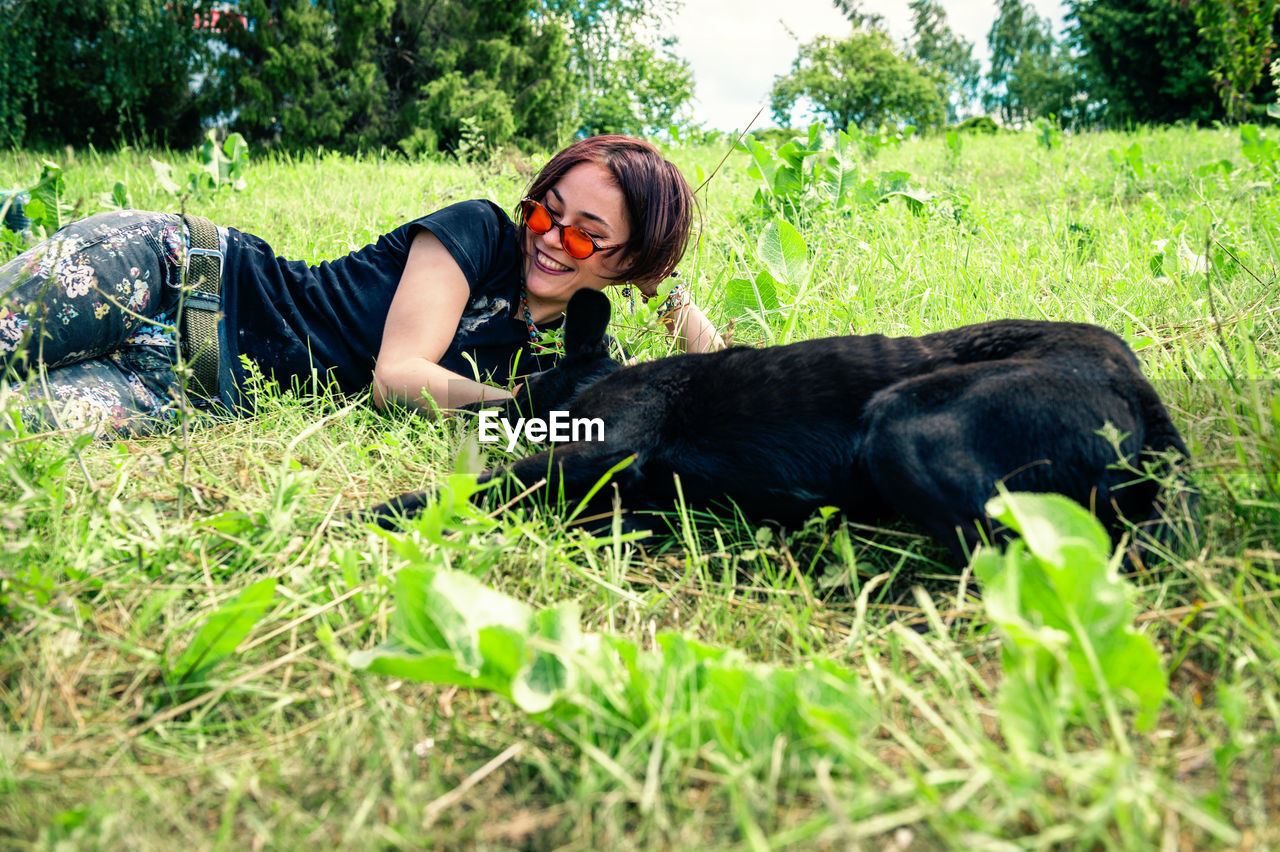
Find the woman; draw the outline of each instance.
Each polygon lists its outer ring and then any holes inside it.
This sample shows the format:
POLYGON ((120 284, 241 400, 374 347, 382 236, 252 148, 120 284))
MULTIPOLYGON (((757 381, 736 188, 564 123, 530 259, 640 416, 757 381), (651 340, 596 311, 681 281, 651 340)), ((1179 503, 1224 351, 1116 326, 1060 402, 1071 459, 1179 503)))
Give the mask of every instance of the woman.
MULTIPOLYGON (((692 193, 679 171, 646 142, 621 135, 580 140, 559 153, 536 176, 514 220, 486 200, 458 203, 402 226, 349 256, 313 267, 279 258, 261 238, 232 229, 214 229, 197 217, 127 211, 104 213, 74 224, 0 268, 0 351, 21 377, 38 363, 48 368, 36 383, 58 426, 102 425, 139 435, 177 414, 187 401, 176 367, 191 362, 195 381, 186 391, 198 406, 216 400, 233 412, 251 406, 245 360, 286 388, 321 390, 332 384, 347 394, 370 389, 376 406, 407 405, 428 413, 486 399, 505 399, 511 378, 549 366, 555 356, 536 344, 543 332, 557 328, 570 295, 579 288, 629 283, 649 297, 675 269, 687 244, 693 208, 692 193), (201 285, 182 288, 184 263, 208 273, 201 285)), ((664 308, 666 323, 686 351, 704 351, 724 345, 703 313, 677 290, 664 308)))

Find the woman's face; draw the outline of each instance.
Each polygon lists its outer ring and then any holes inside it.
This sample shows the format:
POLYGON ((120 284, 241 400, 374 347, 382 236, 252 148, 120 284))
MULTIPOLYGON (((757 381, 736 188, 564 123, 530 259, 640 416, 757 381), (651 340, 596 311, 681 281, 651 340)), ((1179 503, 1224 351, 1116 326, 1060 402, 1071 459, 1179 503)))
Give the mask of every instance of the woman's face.
MULTIPOLYGON (((527 228, 522 229, 525 242, 525 286, 531 309, 534 313, 554 312, 566 305, 572 293, 583 287, 599 290, 612 283, 621 266, 623 252, 600 249, 585 259, 574 258, 563 248, 559 227, 553 227, 544 234, 538 236, 527 228)), ((605 167, 586 161, 572 168, 540 199, 555 221, 566 226, 576 226, 589 234, 598 246, 625 245, 630 235, 623 194, 605 167)))

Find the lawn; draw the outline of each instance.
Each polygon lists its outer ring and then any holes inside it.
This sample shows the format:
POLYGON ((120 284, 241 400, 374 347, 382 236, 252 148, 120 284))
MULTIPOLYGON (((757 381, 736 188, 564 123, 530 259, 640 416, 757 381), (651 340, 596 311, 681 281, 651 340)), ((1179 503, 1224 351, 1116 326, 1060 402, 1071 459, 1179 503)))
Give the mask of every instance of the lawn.
MULTIPOLYGON (((343 513, 418 487, 465 494, 469 425, 378 414, 365 398, 301 398, 268 392, 253 419, 191 422, 164 436, 109 444, 23 431, 5 411, 0 452, 0 848, 850 848, 1265 848, 1280 845, 1280 398, 1279 394, 1280 148, 1238 129, 1147 128, 1059 137, 1048 131, 898 140, 816 140, 796 190, 751 174, 752 156, 725 139, 666 143, 667 153, 701 189, 699 235, 681 270, 698 303, 738 344, 766 345, 844 333, 914 334, 1003 316, 1089 321, 1119 332, 1134 348, 1190 446, 1198 521, 1118 580, 1101 556, 1066 566, 1090 582, 1062 611, 1105 610, 1098 624, 1053 632, 1051 619, 992 582, 971 594, 1000 560, 957 573, 941 548, 902 523, 870 528, 819 517, 803 529, 780 531, 681 510, 643 547, 619 532, 587 534, 542 514, 485 517, 447 500, 396 536, 342 520, 343 513), (1120 655, 1102 685, 1076 667, 1082 640, 1105 671, 1111 642, 1153 649, 1150 657, 1120 655), (812 173, 831 156, 847 191, 834 200, 812 173), (1134 702, 1139 683, 1168 677, 1168 694, 1134 702)), ((370 155, 253 156, 242 169, 246 187, 165 191, 151 161, 169 164, 179 189, 199 163, 192 153, 125 151, 0 152, 0 187, 35 184, 46 158, 61 166, 69 212, 84 216, 124 200, 135 208, 194 212, 266 238, 281 255, 318 262, 360 247, 398 224, 453 201, 484 196, 510 209, 543 159, 510 153, 471 163, 370 155)), ((669 353, 652 315, 615 295, 614 333, 641 359, 669 353)), ((1058 507, 1049 512, 1060 526, 1078 522, 1058 507)))

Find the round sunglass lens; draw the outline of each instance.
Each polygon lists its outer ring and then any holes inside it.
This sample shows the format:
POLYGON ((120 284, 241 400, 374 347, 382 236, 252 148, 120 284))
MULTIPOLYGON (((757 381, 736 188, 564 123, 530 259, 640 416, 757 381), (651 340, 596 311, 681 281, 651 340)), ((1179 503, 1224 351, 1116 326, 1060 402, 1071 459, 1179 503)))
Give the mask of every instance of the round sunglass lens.
POLYGON ((540 203, 529 201, 524 203, 525 224, 535 233, 540 235, 546 233, 552 226, 551 218, 547 210, 540 203))
POLYGON ((594 245, 588 236, 582 231, 574 227, 568 227, 563 229, 563 246, 570 255, 577 259, 585 259, 591 255, 595 249, 594 245))

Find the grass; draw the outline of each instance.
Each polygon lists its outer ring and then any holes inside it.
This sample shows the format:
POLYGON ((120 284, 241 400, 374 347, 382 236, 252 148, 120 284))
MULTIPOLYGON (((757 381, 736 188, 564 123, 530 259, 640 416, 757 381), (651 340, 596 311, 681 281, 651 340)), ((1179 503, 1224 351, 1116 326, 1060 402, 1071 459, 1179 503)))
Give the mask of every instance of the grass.
MULTIPOLYGON (((1280 610, 1280 406, 1276 392, 1280 313, 1275 303, 1280 203, 1273 175, 1245 160, 1236 131, 1149 128, 1126 134, 1084 134, 1048 150, 1031 134, 964 138, 958 155, 931 137, 862 161, 867 176, 899 168, 935 197, 925 216, 897 201, 811 215, 800 224, 813 272, 802 301, 768 320, 777 342, 846 333, 910 334, 1008 315, 1098 322, 1131 340, 1196 457, 1190 478, 1201 492, 1199 527, 1134 575, 1139 629, 1157 643, 1172 689, 1152 731, 1116 730, 1099 712, 1070 726, 1061 747, 1020 755, 1003 738, 995 698, 1006 676, 982 606, 964 594, 974 580, 946 569, 942 551, 909 528, 814 524, 780 537, 736 520, 677 514, 672 535, 646 552, 608 534, 596 541, 544 517, 507 516, 440 542, 421 530, 393 538, 339 522, 340 513, 441 480, 452 468, 466 429, 377 414, 362 400, 273 398, 253 420, 199 424, 182 434, 109 444, 10 434, 0 458, 0 848, 562 847, 573 848, 1265 848, 1280 844, 1280 610), (539 610, 572 600, 584 629, 650 648, 664 630, 742 653, 741 671, 825 661, 855 673, 863 691, 848 716, 868 715, 858 736, 823 744, 784 734, 731 754, 677 713, 680 680, 657 681, 649 723, 621 728, 602 710, 551 726, 490 693, 355 672, 346 657, 388 637, 396 574, 408 566, 451 567, 539 610), (193 681, 177 682, 175 668, 211 617, 263 578, 276 580, 275 594, 238 644, 193 681), (1143 173, 1108 153, 1139 144, 1143 173)), ((246 191, 187 200, 187 209, 265 237, 281 255, 319 261, 355 249, 402 222, 454 200, 487 196, 510 208, 538 161, 509 156, 472 166, 327 155, 253 160, 246 191)), ((703 193, 701 236, 682 270, 700 304, 742 344, 768 337, 759 323, 733 312, 725 286, 765 268, 755 249, 763 228, 744 154, 733 154, 703 193)), ((178 209, 151 179, 150 156, 187 166, 177 152, 58 153, 79 215, 122 180, 140 209, 178 209)), ((666 354, 667 340, 623 309, 617 331, 641 358, 666 354)), ((24 185, 39 176, 37 155, 0 152, 0 185, 24 185)), ((713 170, 724 149, 672 146, 667 153, 691 176, 713 170)))

